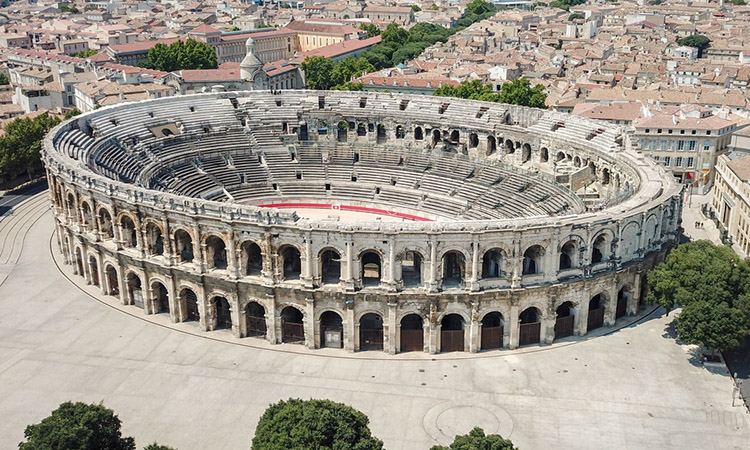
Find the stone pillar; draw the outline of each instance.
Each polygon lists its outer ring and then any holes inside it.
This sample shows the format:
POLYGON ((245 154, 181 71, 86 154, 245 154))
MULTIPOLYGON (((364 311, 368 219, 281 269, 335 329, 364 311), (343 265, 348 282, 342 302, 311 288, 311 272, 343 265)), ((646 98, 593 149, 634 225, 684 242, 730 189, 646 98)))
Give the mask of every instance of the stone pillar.
POLYGON ((520 328, 519 309, 518 305, 513 304, 515 305, 511 305, 510 313, 510 317, 506 323, 510 324, 509 348, 512 350, 518 348, 519 344, 519 334, 520 328))
POLYGON ((124 267, 120 266, 118 272, 118 279, 120 300, 123 305, 127 305, 130 304, 129 293, 129 287, 127 284, 123 268, 124 267))
POLYGON ((124 249, 123 231, 121 223, 117 222, 116 224, 113 224, 113 228, 114 240, 116 244, 118 251, 124 249))
POLYGON ((200 324, 201 328, 205 331, 210 331, 211 318, 209 316, 210 311, 207 302, 206 294, 204 285, 200 282, 197 286, 197 292, 195 292, 197 299, 197 303, 198 309, 200 316, 200 324))
POLYGON ((470 325, 469 342, 468 349, 469 347, 469 352, 474 353, 478 352, 480 346, 480 342, 481 324, 478 319, 479 314, 478 310, 479 304, 474 300, 471 304, 472 307, 471 312, 471 320, 470 325))
POLYGON ((627 303, 627 315, 634 315, 638 313, 639 305, 640 302, 641 286, 642 271, 639 270, 634 277, 632 294, 629 297, 627 303))
POLYGON ((235 291, 230 293, 227 299, 230 309, 230 314, 232 325, 232 333, 237 339, 246 336, 246 322, 241 312, 238 296, 235 287, 235 291))
POLYGON ((171 321, 175 323, 180 321, 179 303, 176 296, 176 283, 174 277, 167 275, 165 278, 166 283, 165 287, 167 291, 169 307, 170 311, 169 312, 171 321))
POLYGON ((434 293, 438 291, 437 272, 438 261, 437 260, 437 244, 435 236, 431 234, 429 243, 430 251, 429 276, 428 277, 427 288, 428 292, 434 293))
POLYGON ((615 324, 616 310, 617 300, 616 281, 612 280, 612 284, 607 290, 609 297, 605 308, 604 321, 604 326, 611 326, 615 324))
POLYGON ((556 314, 544 314, 541 320, 541 334, 540 339, 541 343, 546 344, 551 344, 554 340, 555 332, 554 330, 556 322, 556 314))
POLYGON ((345 269, 344 290, 352 292, 355 290, 355 286, 353 276, 353 243, 350 236, 348 236, 346 244, 346 262, 345 269))
POLYGON ((274 344, 280 343, 279 342, 280 335, 277 335, 277 314, 275 298, 273 294, 266 294, 265 311, 266 328, 267 330, 266 338, 269 343, 274 344))
POLYGON ((163 253, 165 256, 164 260, 167 265, 174 265, 176 262, 174 258, 174 254, 173 250, 174 244, 171 234, 168 220, 165 218, 162 219, 163 237, 162 235, 163 243, 163 253))
POLYGON ((201 273, 205 273, 207 269, 207 247, 206 243, 201 243, 200 246, 200 250, 198 254, 198 255, 200 259, 199 263, 200 265, 200 271, 201 273))
POLYGON ((586 288, 583 291, 583 301, 581 301, 579 315, 577 333, 579 336, 583 336, 587 334, 588 330, 588 318, 590 295, 590 289, 586 288))
POLYGON ((390 237, 388 241, 388 266, 385 272, 386 276, 384 280, 388 291, 395 292, 397 288, 395 269, 396 262, 395 261, 395 237, 390 237))
POLYGON ((431 302, 430 306, 426 330, 427 338, 425 342, 427 346, 427 351, 431 354, 439 353, 439 340, 440 326, 437 322, 437 316, 438 316, 436 304, 431 302))
POLYGON ((312 250, 311 233, 308 232, 305 239, 305 258, 303 268, 304 268, 302 276, 303 284, 306 288, 310 289, 314 287, 313 268, 313 259, 312 250))
POLYGON ((314 305, 315 301, 314 297, 308 297, 306 300, 305 311, 306 311, 304 319, 305 324, 304 328, 305 340, 305 344, 309 349, 316 349, 316 321, 314 315, 314 305))
POLYGON ((276 253, 273 247, 273 238, 271 234, 267 234, 261 242, 262 269, 261 274, 262 275, 264 284, 270 285, 274 283, 275 278, 274 275, 275 271, 274 269, 276 261, 275 258, 276 253))
POLYGON ((234 233, 230 233, 227 239, 226 254, 227 252, 227 270, 229 274, 230 278, 237 279, 239 276, 237 259, 238 261, 238 254, 239 250, 236 246, 234 233))
POLYGON ((472 251, 471 272, 469 277, 468 286, 470 291, 479 291, 479 271, 481 267, 481 263, 479 261, 479 247, 478 236, 474 235, 472 237, 472 251))
POLYGON ((391 300, 389 299, 387 306, 387 317, 384 321, 384 350, 393 355, 397 353, 400 342, 399 335, 400 328, 397 321, 397 309, 398 303, 396 299, 391 300))
POLYGON ((345 316, 343 319, 343 329, 344 333, 343 340, 343 346, 346 351, 353 352, 359 349, 359 345, 355 345, 357 340, 359 328, 359 323, 355 323, 354 308, 354 299, 347 299, 346 303, 345 316))

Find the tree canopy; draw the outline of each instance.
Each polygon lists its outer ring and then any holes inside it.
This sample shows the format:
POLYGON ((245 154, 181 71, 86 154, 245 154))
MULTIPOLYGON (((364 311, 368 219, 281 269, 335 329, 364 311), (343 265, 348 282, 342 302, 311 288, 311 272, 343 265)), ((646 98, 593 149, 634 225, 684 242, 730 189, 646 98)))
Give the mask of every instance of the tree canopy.
POLYGON ((135 444, 132 437, 122 437, 120 429, 122 424, 113 411, 101 405, 92 404, 65 402, 39 423, 27 426, 24 432, 26 441, 19 444, 19 450, 135 450, 135 444))
POLYGON ((0 85, 7 85, 10 83, 7 74, 0 72, 0 85))
POLYGON ((331 59, 320 56, 306 57, 301 66, 305 74, 306 84, 309 89, 325 90, 329 89, 340 90, 361 90, 361 84, 359 89, 348 89, 348 87, 353 87, 356 83, 351 83, 352 79, 360 76, 366 73, 376 71, 375 67, 365 58, 361 58, 349 57, 335 64, 331 59))
POLYGON ((158 43, 149 50, 147 59, 140 62, 138 66, 146 68, 168 72, 179 70, 210 69, 214 69, 218 67, 218 61, 215 52, 208 44, 188 38, 186 41, 178 40, 169 45, 158 43))
POLYGON ((680 39, 676 40, 679 45, 693 47, 698 49, 699 56, 701 55, 703 50, 708 47, 711 41, 709 38, 703 35, 693 35, 680 39))
POLYGON ((369 420, 363 413, 349 406, 327 400, 310 400, 291 399, 270 405, 260 418, 252 444, 253 450, 282 450, 329 449, 382 450, 383 442, 372 436, 368 426, 369 420))
POLYGON ((97 54, 97 50, 91 49, 87 49, 89 50, 83 50, 73 54, 74 57, 83 58, 87 58, 89 57, 97 54))
POLYGON ((434 91, 435 96, 452 97, 495 102, 513 104, 541 108, 545 108, 546 94, 542 85, 538 85, 531 87, 529 80, 524 78, 520 78, 504 84, 499 92, 493 92, 491 86, 482 84, 480 80, 465 81, 456 87, 449 85, 444 85, 434 91))
POLYGON ((501 436, 496 434, 485 435, 483 428, 476 427, 465 435, 459 435, 455 437, 453 443, 446 447, 438 445, 431 447, 431 450, 515 450, 515 448, 510 440, 505 439, 501 436))
POLYGON ((367 38, 371 38, 377 36, 381 34, 381 31, 379 27, 373 24, 361 24, 359 28, 367 33, 367 38))
POLYGON ((33 118, 18 118, 5 125, 3 134, 0 138, 0 178, 8 180, 27 174, 30 178, 36 172, 43 168, 40 156, 41 142, 46 133, 61 121, 56 117, 42 114, 33 118))
POLYGON ((742 260, 728 247, 715 245, 708 241, 695 241, 683 245, 672 251, 664 262, 648 273, 647 277, 649 286, 648 302, 662 306, 668 312, 678 305, 682 306, 682 311, 677 319, 677 329, 679 337, 686 342, 693 344, 701 344, 717 350, 729 349, 739 345, 744 337, 750 333, 750 261, 742 260))
POLYGON ((577 19, 585 19, 585 15, 581 13, 573 13, 568 17, 568 21, 573 21, 577 19))

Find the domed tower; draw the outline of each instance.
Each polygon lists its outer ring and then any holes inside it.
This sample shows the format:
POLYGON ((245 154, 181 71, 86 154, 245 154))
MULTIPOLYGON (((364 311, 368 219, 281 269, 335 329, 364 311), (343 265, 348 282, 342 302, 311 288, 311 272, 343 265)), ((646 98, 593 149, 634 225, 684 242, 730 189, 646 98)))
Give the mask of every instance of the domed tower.
POLYGON ((263 64, 255 53, 255 46, 253 38, 249 37, 246 42, 246 55, 240 65, 241 76, 242 80, 257 84, 258 80, 262 82, 262 78, 258 78, 262 70, 263 64))

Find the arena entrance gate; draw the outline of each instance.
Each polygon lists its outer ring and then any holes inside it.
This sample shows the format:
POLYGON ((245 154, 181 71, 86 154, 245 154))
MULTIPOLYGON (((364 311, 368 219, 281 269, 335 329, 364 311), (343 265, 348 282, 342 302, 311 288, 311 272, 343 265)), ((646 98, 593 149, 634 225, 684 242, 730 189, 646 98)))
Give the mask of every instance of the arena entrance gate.
POLYGON ((566 302, 557 307, 557 317, 554 330, 555 332, 555 339, 571 336, 574 334, 574 323, 575 317, 572 313, 572 305, 570 302, 566 302))
POLYGON ((618 291, 618 297, 617 301, 615 318, 616 320, 620 318, 625 316, 627 312, 627 303, 629 299, 632 294, 632 289, 629 285, 624 287, 618 291))
POLYGON ((343 346, 343 331, 342 318, 336 313, 331 311, 327 311, 322 314, 320 320, 321 336, 321 347, 342 348, 343 346))
POLYGON ((593 297, 589 303, 589 307, 587 325, 587 331, 589 331, 602 327, 604 323, 604 316, 605 308, 602 302, 602 298, 601 294, 598 294, 593 297))
POLYGON ((287 343, 304 343, 305 339, 304 332, 303 316, 300 311, 293 307, 289 306, 284 309, 281 314, 282 334, 282 342, 287 343))
POLYGON ((482 320, 481 347, 482 350, 498 349, 503 347, 503 324, 502 315, 498 312, 490 312, 482 320))
POLYGON ((521 346, 539 343, 540 339, 541 323, 539 319, 539 314, 537 309, 532 307, 525 310, 521 313, 520 318, 521 322, 519 328, 519 345, 521 346))
POLYGON ((91 278, 91 283, 95 286, 100 287, 99 279, 98 266, 96 258, 94 256, 90 256, 89 261, 89 266, 91 278))
POLYGON ((224 297, 215 297, 214 300, 215 304, 216 324, 216 329, 225 329, 232 330, 232 322, 230 310, 230 306, 228 300, 224 297))
POLYGON ((263 306, 256 302, 250 302, 246 308, 246 336, 254 336, 261 337, 267 335, 267 328, 265 318, 265 310, 263 306))
POLYGON ((377 350, 383 350, 383 320, 378 314, 370 313, 363 316, 360 320, 360 340, 359 349, 362 351, 377 350))
POLYGON ((464 351, 464 320, 459 314, 448 314, 441 320, 441 352, 445 352, 464 351))
POLYGON ((400 352, 420 351, 424 351, 424 343, 423 320, 418 314, 410 314, 401 319, 400 340, 400 352))
POLYGON ((195 293, 191 290, 186 288, 180 294, 180 298, 181 302, 184 302, 186 314, 185 321, 200 321, 200 315, 198 307, 197 297, 195 293))

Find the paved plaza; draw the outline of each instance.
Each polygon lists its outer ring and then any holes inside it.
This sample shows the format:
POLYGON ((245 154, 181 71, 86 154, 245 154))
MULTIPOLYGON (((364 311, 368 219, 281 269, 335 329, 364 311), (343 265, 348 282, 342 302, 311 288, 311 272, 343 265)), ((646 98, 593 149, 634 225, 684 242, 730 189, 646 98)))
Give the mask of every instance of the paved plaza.
POLYGON ((577 449, 747 449, 750 442, 749 418, 743 407, 732 407, 732 381, 721 367, 701 368, 693 347, 676 343, 669 319, 658 311, 645 317, 638 323, 598 337, 511 352, 430 355, 413 353, 393 356, 367 352, 350 355, 338 349, 311 350, 291 345, 272 346, 253 338, 239 340, 222 331, 203 333, 193 324, 171 324, 165 314, 147 317, 134 306, 118 306, 115 299, 101 297, 99 289, 72 284, 82 282, 51 253, 52 221, 44 194, 15 207, 14 214, 0 220, 0 448, 15 448, 28 424, 38 422, 64 400, 102 402, 119 413, 125 434, 135 436, 139 448, 153 441, 183 449, 248 449, 256 423, 269 403, 290 397, 327 398, 354 406, 369 416, 373 433, 384 441, 387 449, 427 449, 435 443, 449 443, 453 436, 477 425, 510 438, 522 449, 572 448, 577 449))

